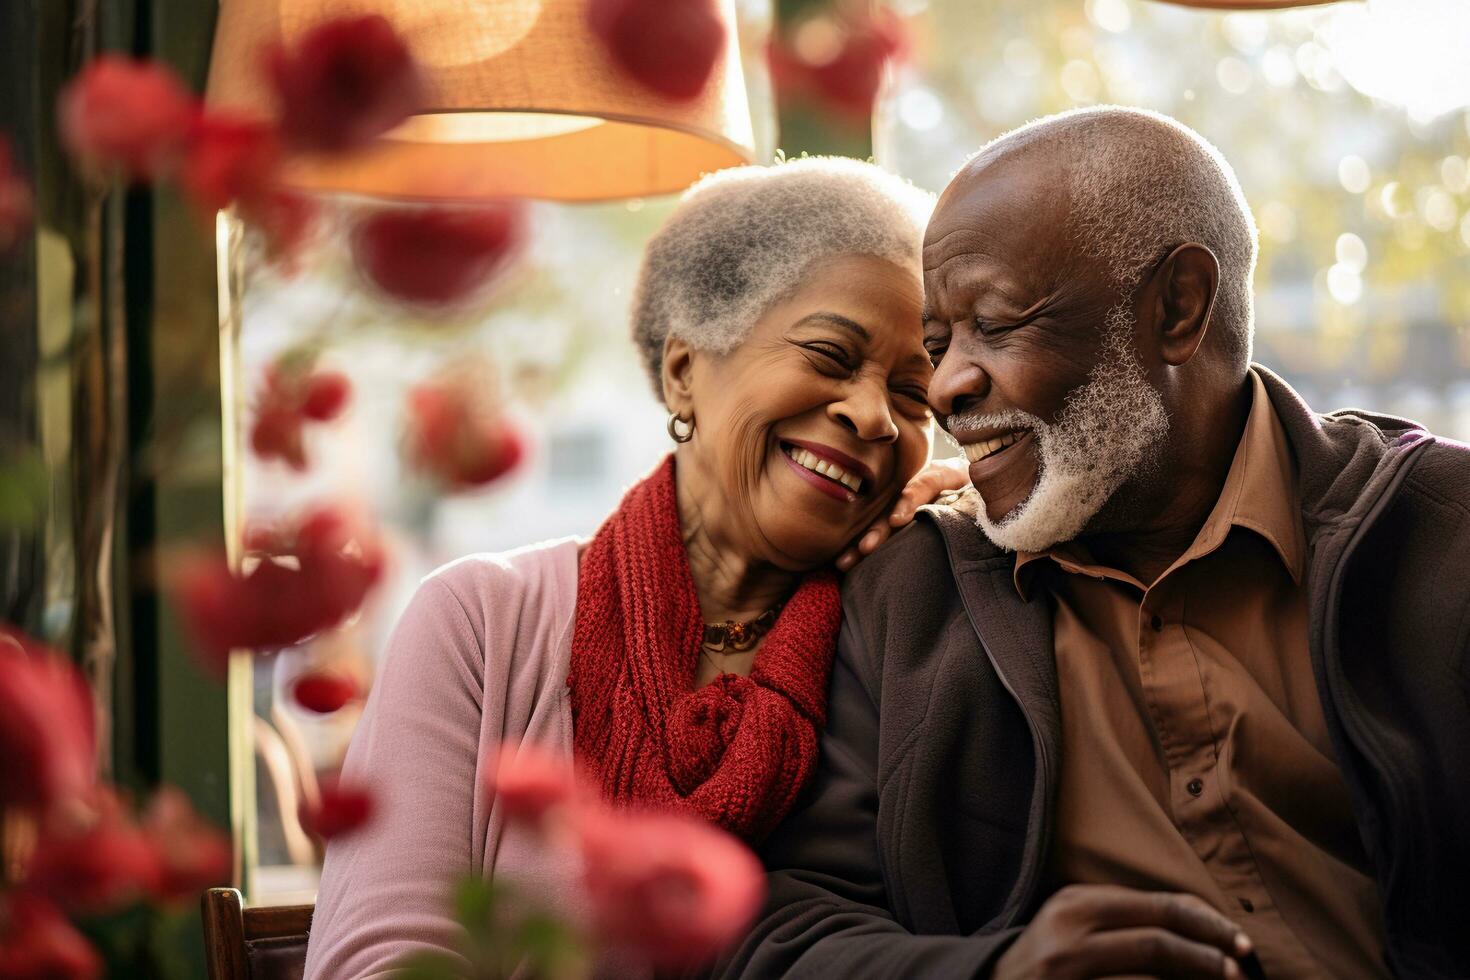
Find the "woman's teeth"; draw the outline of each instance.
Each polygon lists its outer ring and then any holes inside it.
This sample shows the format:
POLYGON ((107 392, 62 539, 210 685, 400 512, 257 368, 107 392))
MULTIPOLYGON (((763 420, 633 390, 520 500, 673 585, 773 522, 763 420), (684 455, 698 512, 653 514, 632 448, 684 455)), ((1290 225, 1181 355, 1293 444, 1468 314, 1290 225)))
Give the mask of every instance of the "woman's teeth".
POLYGON ((847 471, 838 465, 819 457, 801 447, 789 446, 784 448, 788 456, 799 465, 839 483, 855 493, 860 492, 862 482, 861 478, 847 471))
POLYGON ((1025 434, 1022 432, 1011 432, 993 439, 963 445, 963 450, 968 461, 973 463, 994 454, 1004 448, 1013 444, 1025 434))

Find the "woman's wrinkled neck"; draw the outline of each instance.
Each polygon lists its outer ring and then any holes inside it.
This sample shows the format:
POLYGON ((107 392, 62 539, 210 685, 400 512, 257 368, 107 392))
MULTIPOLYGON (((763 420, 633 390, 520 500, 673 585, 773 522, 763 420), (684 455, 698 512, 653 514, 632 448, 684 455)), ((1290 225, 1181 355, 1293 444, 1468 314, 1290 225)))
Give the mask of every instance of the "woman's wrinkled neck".
POLYGON ((797 584, 800 576, 748 553, 741 543, 742 536, 729 526, 736 517, 727 504, 731 496, 716 486, 706 486, 696 464, 686 456, 676 456, 675 489, 684 543, 704 622, 748 621, 787 599, 797 584))

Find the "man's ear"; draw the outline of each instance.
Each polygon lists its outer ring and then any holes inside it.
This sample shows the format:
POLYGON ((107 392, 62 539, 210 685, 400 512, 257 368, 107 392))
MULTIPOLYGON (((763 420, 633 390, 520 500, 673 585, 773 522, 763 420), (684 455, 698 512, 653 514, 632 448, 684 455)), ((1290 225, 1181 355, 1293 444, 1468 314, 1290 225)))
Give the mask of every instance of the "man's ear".
POLYGON ((1157 334, 1160 355, 1166 364, 1177 367, 1187 363, 1197 352, 1206 335, 1218 287, 1219 267, 1216 257, 1208 247, 1197 243, 1186 243, 1175 248, 1164 260, 1157 271, 1159 314, 1157 334))
POLYGON ((665 341, 663 352, 661 376, 665 404, 673 413, 688 420, 693 416, 694 351, 683 338, 671 335, 665 341))

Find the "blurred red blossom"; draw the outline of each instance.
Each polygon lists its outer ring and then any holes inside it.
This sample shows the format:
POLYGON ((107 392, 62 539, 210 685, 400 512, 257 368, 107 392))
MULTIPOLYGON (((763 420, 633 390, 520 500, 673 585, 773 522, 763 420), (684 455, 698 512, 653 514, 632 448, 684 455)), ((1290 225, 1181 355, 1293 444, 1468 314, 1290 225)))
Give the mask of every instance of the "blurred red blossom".
POLYGON ((580 800, 575 771, 565 757, 530 743, 507 744, 501 745, 482 765, 483 779, 482 790, 488 798, 498 800, 505 810, 507 819, 541 825, 553 810, 575 806, 580 800))
POLYGON ((603 944, 631 953, 660 969, 677 970, 701 966, 743 936, 765 897, 764 869, 751 851, 734 837, 696 817, 675 813, 599 810, 584 815, 580 828, 585 887, 591 903, 594 929, 603 944))
POLYGON ((361 829, 370 822, 376 809, 375 795, 369 787, 345 782, 337 778, 323 780, 320 787, 320 798, 314 803, 303 803, 300 816, 303 827, 326 841, 361 829))
POLYGON ((871 115, 889 61, 903 56, 908 46, 904 24, 891 10, 881 9, 875 13, 857 12, 835 18, 826 16, 805 25, 797 36, 812 39, 805 44, 773 39, 767 51, 773 77, 778 91, 814 102, 841 117, 865 124, 871 115))
POLYGON ((469 375, 455 375, 421 384, 410 390, 407 399, 408 453, 413 464, 427 471, 452 490, 463 490, 483 486, 501 477, 515 466, 525 453, 522 438, 469 375))
POLYGON ((0 253, 9 248, 30 228, 34 212, 34 200, 30 184, 15 168, 11 144, 4 136, 0 134, 0 253))
POLYGON ((386 559, 376 536, 337 507, 326 504, 308 512, 298 520, 272 527, 254 528, 247 532, 245 572, 234 574, 223 555, 195 555, 181 562, 171 581, 174 597, 205 663, 222 671, 232 648, 271 652, 295 645, 346 620, 361 604, 382 573, 386 559))
POLYGON ((509 199, 474 205, 383 208, 358 221, 350 236, 351 251, 357 268, 369 282, 393 298, 405 303, 439 308, 467 303, 484 295, 519 252, 525 237, 525 206, 520 200, 509 199))
POLYGON ((159 854, 143 831, 131 821, 124 807, 111 789, 97 788, 88 804, 75 806, 46 820, 23 879, 26 888, 49 898, 70 911, 83 914, 111 912, 157 891, 162 873, 159 854))
POLYGON ((94 980, 102 976, 103 965, 97 953, 52 903, 37 895, 20 892, 0 898, 0 978, 7 980, 94 980))
POLYGON ((250 443, 254 452, 263 459, 280 459, 298 472, 307 468, 303 439, 303 426, 309 422, 325 422, 337 417, 344 409, 350 397, 351 385, 347 376, 335 371, 314 372, 305 367, 278 360, 265 369, 255 400, 255 418, 250 430, 250 443))
POLYGON ((94 711, 90 690, 81 672, 55 652, 42 647, 20 634, 0 625, 0 761, 0 810, 10 806, 43 810, 61 802, 83 796, 96 780, 96 749, 94 711))
POLYGON ((234 114, 213 112, 199 117, 193 126, 181 173, 182 186, 192 202, 200 211, 210 216, 237 200, 254 200, 268 195, 274 187, 281 158, 281 150, 275 129, 270 124, 234 114))
POLYGON ((276 47, 267 53, 267 70, 275 89, 282 136, 289 148, 306 152, 343 153, 361 149, 420 110, 426 99, 425 79, 405 42, 386 19, 376 14, 328 19, 305 33, 292 48, 276 47))
POLYGON ((316 669, 300 675, 292 685, 292 695, 297 704, 311 711, 324 714, 331 713, 339 710, 358 696, 358 685, 353 678, 338 671, 323 669, 316 669))
POLYGON ((725 46, 726 30, 713 0, 590 0, 587 9, 588 24, 595 35, 601 39, 615 62, 641 84, 671 99, 691 100, 702 92, 725 46))
POLYGON ((154 62, 140 61, 114 55, 101 55, 89 62, 61 92, 58 101, 58 123, 63 144, 86 170, 99 177, 119 172, 128 180, 156 180, 172 176, 182 160, 200 109, 198 102, 171 69, 154 62))
POLYGON ((163 787, 155 793, 142 817, 141 829, 155 852, 159 870, 153 885, 153 896, 164 903, 193 899, 205 888, 229 882, 232 873, 233 853, 230 838, 210 825, 195 811, 186 795, 176 787, 163 787))

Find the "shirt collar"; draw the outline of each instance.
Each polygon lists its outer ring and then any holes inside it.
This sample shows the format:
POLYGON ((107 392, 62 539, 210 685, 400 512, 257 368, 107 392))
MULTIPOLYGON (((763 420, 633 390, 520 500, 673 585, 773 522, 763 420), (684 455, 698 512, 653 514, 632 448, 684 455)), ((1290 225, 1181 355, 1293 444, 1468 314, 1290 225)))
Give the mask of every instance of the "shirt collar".
MULTIPOLYGON (((1300 584, 1304 570, 1306 543, 1301 522, 1296 470, 1288 438, 1259 376, 1252 368, 1249 372, 1253 403, 1219 498, 1195 539, 1173 568, 1216 551, 1233 527, 1246 528, 1260 535, 1272 545, 1295 582, 1300 584)), ((1013 573, 1013 583, 1024 599, 1029 600, 1036 571, 1041 558, 1067 572, 1124 580, 1139 585, 1124 573, 1096 564, 1081 542, 1066 542, 1040 553, 1018 552, 1013 573)))

